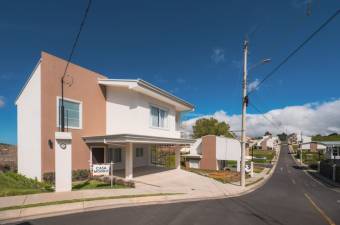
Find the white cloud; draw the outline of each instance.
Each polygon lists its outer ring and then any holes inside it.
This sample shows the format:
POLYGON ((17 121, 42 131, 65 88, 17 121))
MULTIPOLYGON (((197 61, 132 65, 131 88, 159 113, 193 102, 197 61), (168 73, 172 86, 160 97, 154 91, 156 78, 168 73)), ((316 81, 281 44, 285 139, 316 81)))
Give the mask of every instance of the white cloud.
POLYGON ((216 48, 214 49, 213 50, 213 54, 212 52, 211 59, 212 59, 214 63, 218 64, 219 63, 224 62, 225 58, 224 50, 221 48, 216 48))
POLYGON ((248 92, 255 91, 253 90, 257 90, 260 88, 258 86, 260 82, 258 79, 255 79, 255 80, 249 83, 248 86, 248 92))
MULTIPOLYGON (((340 111, 340 99, 338 99, 333 101, 321 103, 312 103, 299 106, 289 106, 282 108, 269 111, 263 114, 247 114, 247 135, 252 136, 262 136, 267 130, 275 134, 287 131, 289 133, 302 131, 304 134, 308 135, 323 134, 323 135, 335 132, 340 133, 340 119, 339 115, 340 111)), ((202 118, 214 117, 218 120, 227 122, 233 131, 239 131, 241 126, 241 115, 229 115, 224 111, 220 110, 211 115, 206 115, 190 119, 183 122, 183 127, 190 132, 192 132, 192 127, 197 119, 202 118)))
POLYGON ((4 107, 5 103, 5 98, 2 96, 0 96, 0 108, 4 107))

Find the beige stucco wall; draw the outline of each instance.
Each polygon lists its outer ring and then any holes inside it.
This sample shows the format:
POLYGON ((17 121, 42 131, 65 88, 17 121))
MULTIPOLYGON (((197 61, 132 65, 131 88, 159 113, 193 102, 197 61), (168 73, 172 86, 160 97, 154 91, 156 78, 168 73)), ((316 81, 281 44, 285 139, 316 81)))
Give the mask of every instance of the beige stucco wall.
MULTIPOLYGON (((71 87, 65 86, 64 97, 82 102, 82 129, 71 129, 68 131, 72 132, 72 168, 76 169, 89 168, 90 153, 89 148, 82 140, 82 136, 97 135, 104 135, 106 131, 106 112, 105 89, 98 85, 97 79, 105 77, 97 73, 70 63, 66 74, 71 76, 73 81, 71 87)), ((61 88, 60 81, 65 69, 66 61, 44 52, 42 52, 41 77, 41 101, 42 105, 41 112, 41 125, 42 131, 41 144, 42 174, 46 172, 54 171, 55 165, 54 145, 51 149, 48 143, 49 139, 55 144, 54 133, 58 131, 57 122, 57 97, 61 95, 61 88)), ((66 81, 71 80, 67 76, 66 81)))

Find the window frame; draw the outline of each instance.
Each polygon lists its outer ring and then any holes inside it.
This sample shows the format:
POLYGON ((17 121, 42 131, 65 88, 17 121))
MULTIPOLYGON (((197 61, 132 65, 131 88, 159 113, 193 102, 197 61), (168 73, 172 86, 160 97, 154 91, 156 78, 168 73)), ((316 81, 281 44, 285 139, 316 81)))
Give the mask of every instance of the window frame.
POLYGON ((150 123, 150 127, 152 128, 165 130, 169 130, 169 111, 171 111, 167 108, 157 105, 153 104, 149 104, 149 111, 150 123), (158 126, 154 126, 152 122, 153 122, 152 119, 152 107, 157 108, 158 110, 158 120, 160 117, 160 110, 164 111, 166 114, 166 116, 164 122, 165 126, 163 127, 158 126))
POLYGON ((136 147, 135 150, 136 148, 135 157, 138 158, 143 158, 144 156, 144 148, 142 147, 136 147))
MULTIPOLYGON (((83 129, 83 105, 82 101, 79 101, 74 99, 66 98, 64 96, 64 101, 72 102, 75 103, 79 104, 79 127, 69 126, 67 128, 65 123, 65 128, 74 129, 83 129)), ((60 107, 59 102, 61 99, 61 97, 59 96, 57 96, 56 105, 56 127, 59 128, 62 126, 58 123, 60 122, 59 119, 59 109, 60 107)))
POLYGON ((122 154, 123 154, 122 148, 112 148, 113 150, 113 162, 114 164, 118 164, 123 162, 123 158, 122 154), (119 150, 120 152, 120 161, 116 161, 115 152, 119 150))

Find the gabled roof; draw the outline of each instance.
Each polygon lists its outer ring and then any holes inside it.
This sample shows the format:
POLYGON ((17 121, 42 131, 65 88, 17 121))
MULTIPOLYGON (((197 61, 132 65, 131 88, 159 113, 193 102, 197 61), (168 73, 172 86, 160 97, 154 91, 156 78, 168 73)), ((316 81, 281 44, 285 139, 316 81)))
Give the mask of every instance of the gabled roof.
POLYGON ((100 85, 109 86, 122 87, 126 87, 134 91, 136 91, 142 93, 146 95, 160 100, 176 107, 177 110, 182 111, 193 111, 195 106, 182 99, 177 97, 170 93, 141 79, 99 79, 98 82, 100 85))

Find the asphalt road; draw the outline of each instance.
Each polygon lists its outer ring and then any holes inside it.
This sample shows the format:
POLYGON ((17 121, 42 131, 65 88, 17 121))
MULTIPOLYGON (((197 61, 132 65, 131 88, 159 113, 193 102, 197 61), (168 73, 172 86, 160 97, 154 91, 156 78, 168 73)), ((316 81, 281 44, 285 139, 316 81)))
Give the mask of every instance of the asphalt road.
POLYGON ((244 224, 248 225, 267 224, 295 224, 299 225, 330 224, 340 224, 340 193, 327 188, 307 175, 300 169, 296 167, 294 162, 288 152, 287 146, 284 146, 280 154, 280 158, 275 172, 270 180, 258 190, 244 196, 232 198, 185 203, 178 203, 162 205, 143 206, 95 211, 40 219, 18 223, 24 225, 42 225, 63 224, 76 225, 80 224, 97 225, 117 224, 128 225, 132 224, 137 225, 169 224, 174 225, 180 224, 185 225, 202 225, 207 224, 211 225, 220 224, 244 224))

